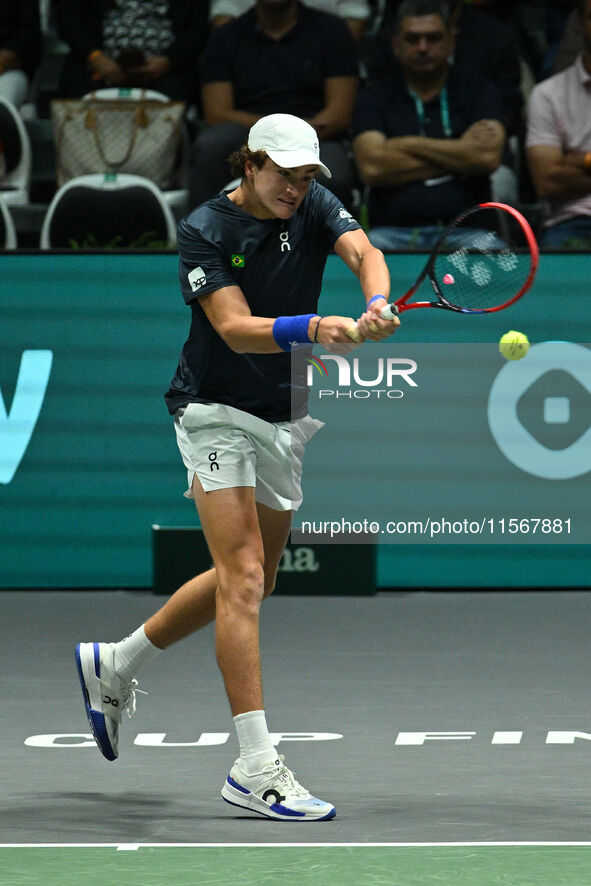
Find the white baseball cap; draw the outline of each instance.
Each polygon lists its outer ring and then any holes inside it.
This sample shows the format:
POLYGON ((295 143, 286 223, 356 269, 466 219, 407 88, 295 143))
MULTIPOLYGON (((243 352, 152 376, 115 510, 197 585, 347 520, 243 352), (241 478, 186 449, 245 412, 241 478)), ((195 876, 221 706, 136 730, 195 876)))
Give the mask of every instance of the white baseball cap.
POLYGON ((317 165, 324 174, 330 178, 331 174, 328 168, 320 162, 319 151, 319 141, 317 133, 307 122, 293 115, 278 113, 263 117, 256 122, 249 131, 248 146, 251 151, 264 151, 278 165, 286 169, 307 165, 317 165))

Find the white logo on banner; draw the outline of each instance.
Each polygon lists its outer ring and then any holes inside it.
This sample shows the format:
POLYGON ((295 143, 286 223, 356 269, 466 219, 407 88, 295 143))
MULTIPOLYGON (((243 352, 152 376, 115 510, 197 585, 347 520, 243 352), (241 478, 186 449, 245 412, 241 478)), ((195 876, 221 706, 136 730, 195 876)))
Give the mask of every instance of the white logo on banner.
POLYGON ((26 350, 22 355, 18 377, 10 411, 7 411, 3 397, 0 390, 0 483, 9 484, 12 480, 24 455, 31 438, 43 404, 53 361, 53 353, 49 350, 26 350))
MULTIPOLYGON (((539 379, 552 370, 562 370, 569 373, 591 394, 591 351, 582 345, 566 342, 544 342, 534 345, 530 350, 525 360, 509 362, 501 369, 491 387, 488 404, 488 420, 491 432, 499 448, 505 457, 524 472, 547 479, 563 480, 579 476, 591 470, 591 426, 570 446, 559 450, 549 449, 537 440, 523 425, 519 419, 517 409, 520 398, 539 379)), ((569 415, 568 400, 561 405, 565 417, 569 415)))

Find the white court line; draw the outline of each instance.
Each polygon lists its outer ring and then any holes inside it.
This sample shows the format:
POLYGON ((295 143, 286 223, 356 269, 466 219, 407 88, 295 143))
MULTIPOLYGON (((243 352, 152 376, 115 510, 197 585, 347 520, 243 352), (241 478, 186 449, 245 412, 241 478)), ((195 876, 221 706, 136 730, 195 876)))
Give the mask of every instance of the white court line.
POLYGON ((415 843, 0 843, 0 849, 118 849, 125 850, 148 849, 292 849, 361 849, 365 847, 372 849, 465 849, 523 846, 544 847, 574 847, 579 846, 591 848, 591 840, 539 841, 532 840, 516 841, 507 840, 500 842, 415 843))

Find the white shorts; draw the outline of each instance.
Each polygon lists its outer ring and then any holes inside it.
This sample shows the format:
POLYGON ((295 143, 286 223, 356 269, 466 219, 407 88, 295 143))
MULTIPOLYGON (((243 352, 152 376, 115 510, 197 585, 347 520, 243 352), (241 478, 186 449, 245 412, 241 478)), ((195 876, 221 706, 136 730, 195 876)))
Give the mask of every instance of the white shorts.
POLYGON ((302 502, 301 480, 303 454, 307 442, 324 424, 308 416, 292 421, 270 423, 236 408, 217 403, 191 403, 176 411, 174 420, 178 447, 188 472, 188 488, 184 496, 192 499, 192 483, 196 473, 205 491, 246 486, 255 487, 255 500, 276 510, 297 510, 302 502))

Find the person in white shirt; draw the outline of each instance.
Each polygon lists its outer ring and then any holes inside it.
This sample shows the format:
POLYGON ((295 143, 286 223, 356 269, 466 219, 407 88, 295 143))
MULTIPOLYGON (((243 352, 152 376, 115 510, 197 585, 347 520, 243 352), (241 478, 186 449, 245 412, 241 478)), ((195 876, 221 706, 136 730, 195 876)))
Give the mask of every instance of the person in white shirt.
POLYGON ((585 246, 591 248, 591 0, 579 0, 579 11, 584 50, 571 66, 536 85, 532 91, 528 105, 528 122, 526 140, 527 157, 533 185, 538 199, 544 203, 544 230, 539 241, 543 247, 564 248, 585 246))

